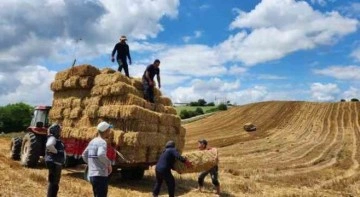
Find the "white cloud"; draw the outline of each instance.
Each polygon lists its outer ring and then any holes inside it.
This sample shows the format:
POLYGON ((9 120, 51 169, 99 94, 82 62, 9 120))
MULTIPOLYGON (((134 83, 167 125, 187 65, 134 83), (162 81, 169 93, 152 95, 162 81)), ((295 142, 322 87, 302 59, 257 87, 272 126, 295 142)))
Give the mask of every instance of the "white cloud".
POLYGON ((353 98, 355 98, 360 99, 360 89, 358 88, 352 87, 352 86, 342 94, 342 98, 349 100, 353 98))
POLYGON ((313 83, 310 88, 311 92, 312 98, 318 101, 334 101, 340 91, 340 90, 337 85, 337 84, 328 83, 328 84, 317 83, 313 83))
POLYGON ((50 84, 54 79, 55 71, 51 71, 46 68, 42 66, 26 66, 9 76, 6 73, 0 72, 0 87, 9 87, 6 91, 1 90, 0 99, 0 105, 4 105, 9 103, 24 102, 33 105, 51 105, 52 96, 52 92, 50 89, 50 84), (12 84, 6 84, 10 82, 12 84))
POLYGON ((256 78, 264 80, 283 80, 288 78, 286 77, 280 76, 268 74, 261 74, 256 78))
POLYGON ((316 74, 319 74, 336 78, 336 79, 345 80, 359 80, 360 78, 360 66, 357 66, 351 65, 349 66, 332 66, 327 68, 321 69, 315 69, 312 71, 316 74))
POLYGON ((327 2, 334 2, 337 0, 311 0, 311 3, 314 4, 318 4, 322 6, 328 5, 327 4, 327 2))
POLYGON ((360 47, 356 49, 351 53, 351 57, 353 57, 356 61, 360 61, 360 47))
POLYGON ((236 66, 238 65, 234 65, 230 67, 228 71, 228 74, 231 75, 241 75, 246 73, 248 69, 244 67, 236 66))
POLYGON ((303 1, 287 0, 264 0, 256 6, 254 10, 247 12, 240 11, 239 15, 230 25, 231 30, 240 29, 240 32, 231 36, 225 41, 219 45, 220 49, 228 59, 241 61, 248 65, 253 65, 264 62, 279 59, 292 52, 303 50, 312 49, 320 45, 324 45, 333 44, 339 38, 356 31, 358 22, 357 20, 343 17, 337 12, 333 12, 323 13, 313 10, 309 4, 303 1))
POLYGON ((190 36, 185 36, 182 38, 185 43, 191 42, 190 41, 201 37, 202 35, 202 31, 194 31, 194 34, 190 36))

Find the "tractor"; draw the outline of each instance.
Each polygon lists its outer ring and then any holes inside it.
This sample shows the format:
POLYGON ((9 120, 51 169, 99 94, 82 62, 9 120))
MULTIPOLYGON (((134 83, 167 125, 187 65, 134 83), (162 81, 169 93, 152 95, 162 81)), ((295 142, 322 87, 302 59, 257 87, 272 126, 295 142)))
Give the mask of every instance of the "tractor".
POLYGON ((36 106, 34 112, 30 126, 26 130, 26 134, 22 137, 16 137, 11 139, 10 150, 10 155, 11 159, 16 160, 20 160, 21 164, 27 167, 35 167, 38 163, 40 156, 45 156, 45 148, 47 136, 47 129, 49 126, 49 122, 48 115, 51 108, 50 106, 36 106))

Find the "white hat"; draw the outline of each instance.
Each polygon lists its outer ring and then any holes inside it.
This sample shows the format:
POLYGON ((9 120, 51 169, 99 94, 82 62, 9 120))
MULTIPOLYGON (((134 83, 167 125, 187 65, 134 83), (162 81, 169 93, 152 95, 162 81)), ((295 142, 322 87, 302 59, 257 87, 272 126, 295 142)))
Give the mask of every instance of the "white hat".
POLYGON ((127 40, 126 36, 124 35, 123 34, 120 38, 120 40, 127 40))
POLYGON ((101 122, 97 125, 97 129, 99 132, 103 132, 110 128, 113 128, 111 127, 113 126, 108 123, 104 121, 102 122, 101 122))

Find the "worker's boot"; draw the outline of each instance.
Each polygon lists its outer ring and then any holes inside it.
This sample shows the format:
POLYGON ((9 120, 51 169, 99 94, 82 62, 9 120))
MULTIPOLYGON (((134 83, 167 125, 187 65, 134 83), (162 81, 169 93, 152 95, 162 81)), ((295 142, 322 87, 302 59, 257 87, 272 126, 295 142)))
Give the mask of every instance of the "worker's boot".
POLYGON ((220 195, 220 186, 216 186, 215 189, 216 187, 216 194, 219 195, 220 195))

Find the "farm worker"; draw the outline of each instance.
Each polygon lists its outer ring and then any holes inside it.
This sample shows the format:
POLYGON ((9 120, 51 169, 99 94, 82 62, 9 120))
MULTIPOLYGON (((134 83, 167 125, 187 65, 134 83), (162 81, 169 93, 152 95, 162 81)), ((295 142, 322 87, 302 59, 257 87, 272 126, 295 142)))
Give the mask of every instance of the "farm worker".
POLYGON ((97 125, 98 136, 90 141, 88 145, 82 154, 83 159, 88 165, 88 172, 91 184, 93 189, 94 197, 106 197, 108 190, 108 175, 112 172, 112 168, 111 163, 107 156, 107 144, 105 140, 110 134, 110 130, 113 126, 108 123, 104 121, 97 125))
POLYGON ((46 165, 49 171, 48 177, 48 181, 49 183, 47 193, 47 197, 56 197, 59 189, 59 184, 61 176, 62 165, 64 164, 66 156, 65 153, 65 148, 63 143, 60 139, 61 127, 57 124, 52 124, 48 129, 48 135, 46 143, 45 159, 46 165))
POLYGON ((155 168, 156 178, 156 182, 153 191, 153 196, 156 197, 159 195, 161 187, 163 181, 164 179, 167 185, 169 197, 174 197, 175 191, 175 180, 171 172, 171 168, 172 169, 175 162, 175 159, 177 159, 184 163, 187 167, 191 167, 192 166, 191 162, 190 162, 180 155, 178 151, 176 150, 174 141, 168 141, 166 144, 165 149, 160 156, 155 168))
POLYGON ((154 76, 157 75, 157 77, 158 87, 161 88, 160 77, 160 70, 159 65, 160 67, 160 61, 157 59, 156 59, 153 64, 148 65, 143 75, 142 80, 144 91, 144 99, 152 103, 154 103, 154 76))
MULTIPOLYGON (((199 188, 198 186, 199 191, 202 191, 205 177, 206 177, 209 173, 212 181, 212 183, 216 189, 216 194, 220 195, 220 184, 218 180, 218 165, 213 166, 210 170, 202 172, 200 174, 198 177, 198 182, 199 188)), ((202 139, 198 141, 198 149, 201 150, 208 150, 212 148, 207 148, 207 144, 208 144, 207 140, 203 139, 202 139)))
POLYGON ((123 67, 127 77, 129 77, 128 64, 126 58, 130 59, 129 60, 129 64, 131 65, 132 64, 131 55, 130 57, 129 47, 127 43, 126 42, 127 38, 123 34, 120 38, 120 42, 119 42, 115 45, 113 50, 112 53, 111 61, 114 62, 115 59, 114 56, 117 51, 116 61, 117 59, 118 66, 119 64, 118 71, 121 72, 122 70, 123 67))

